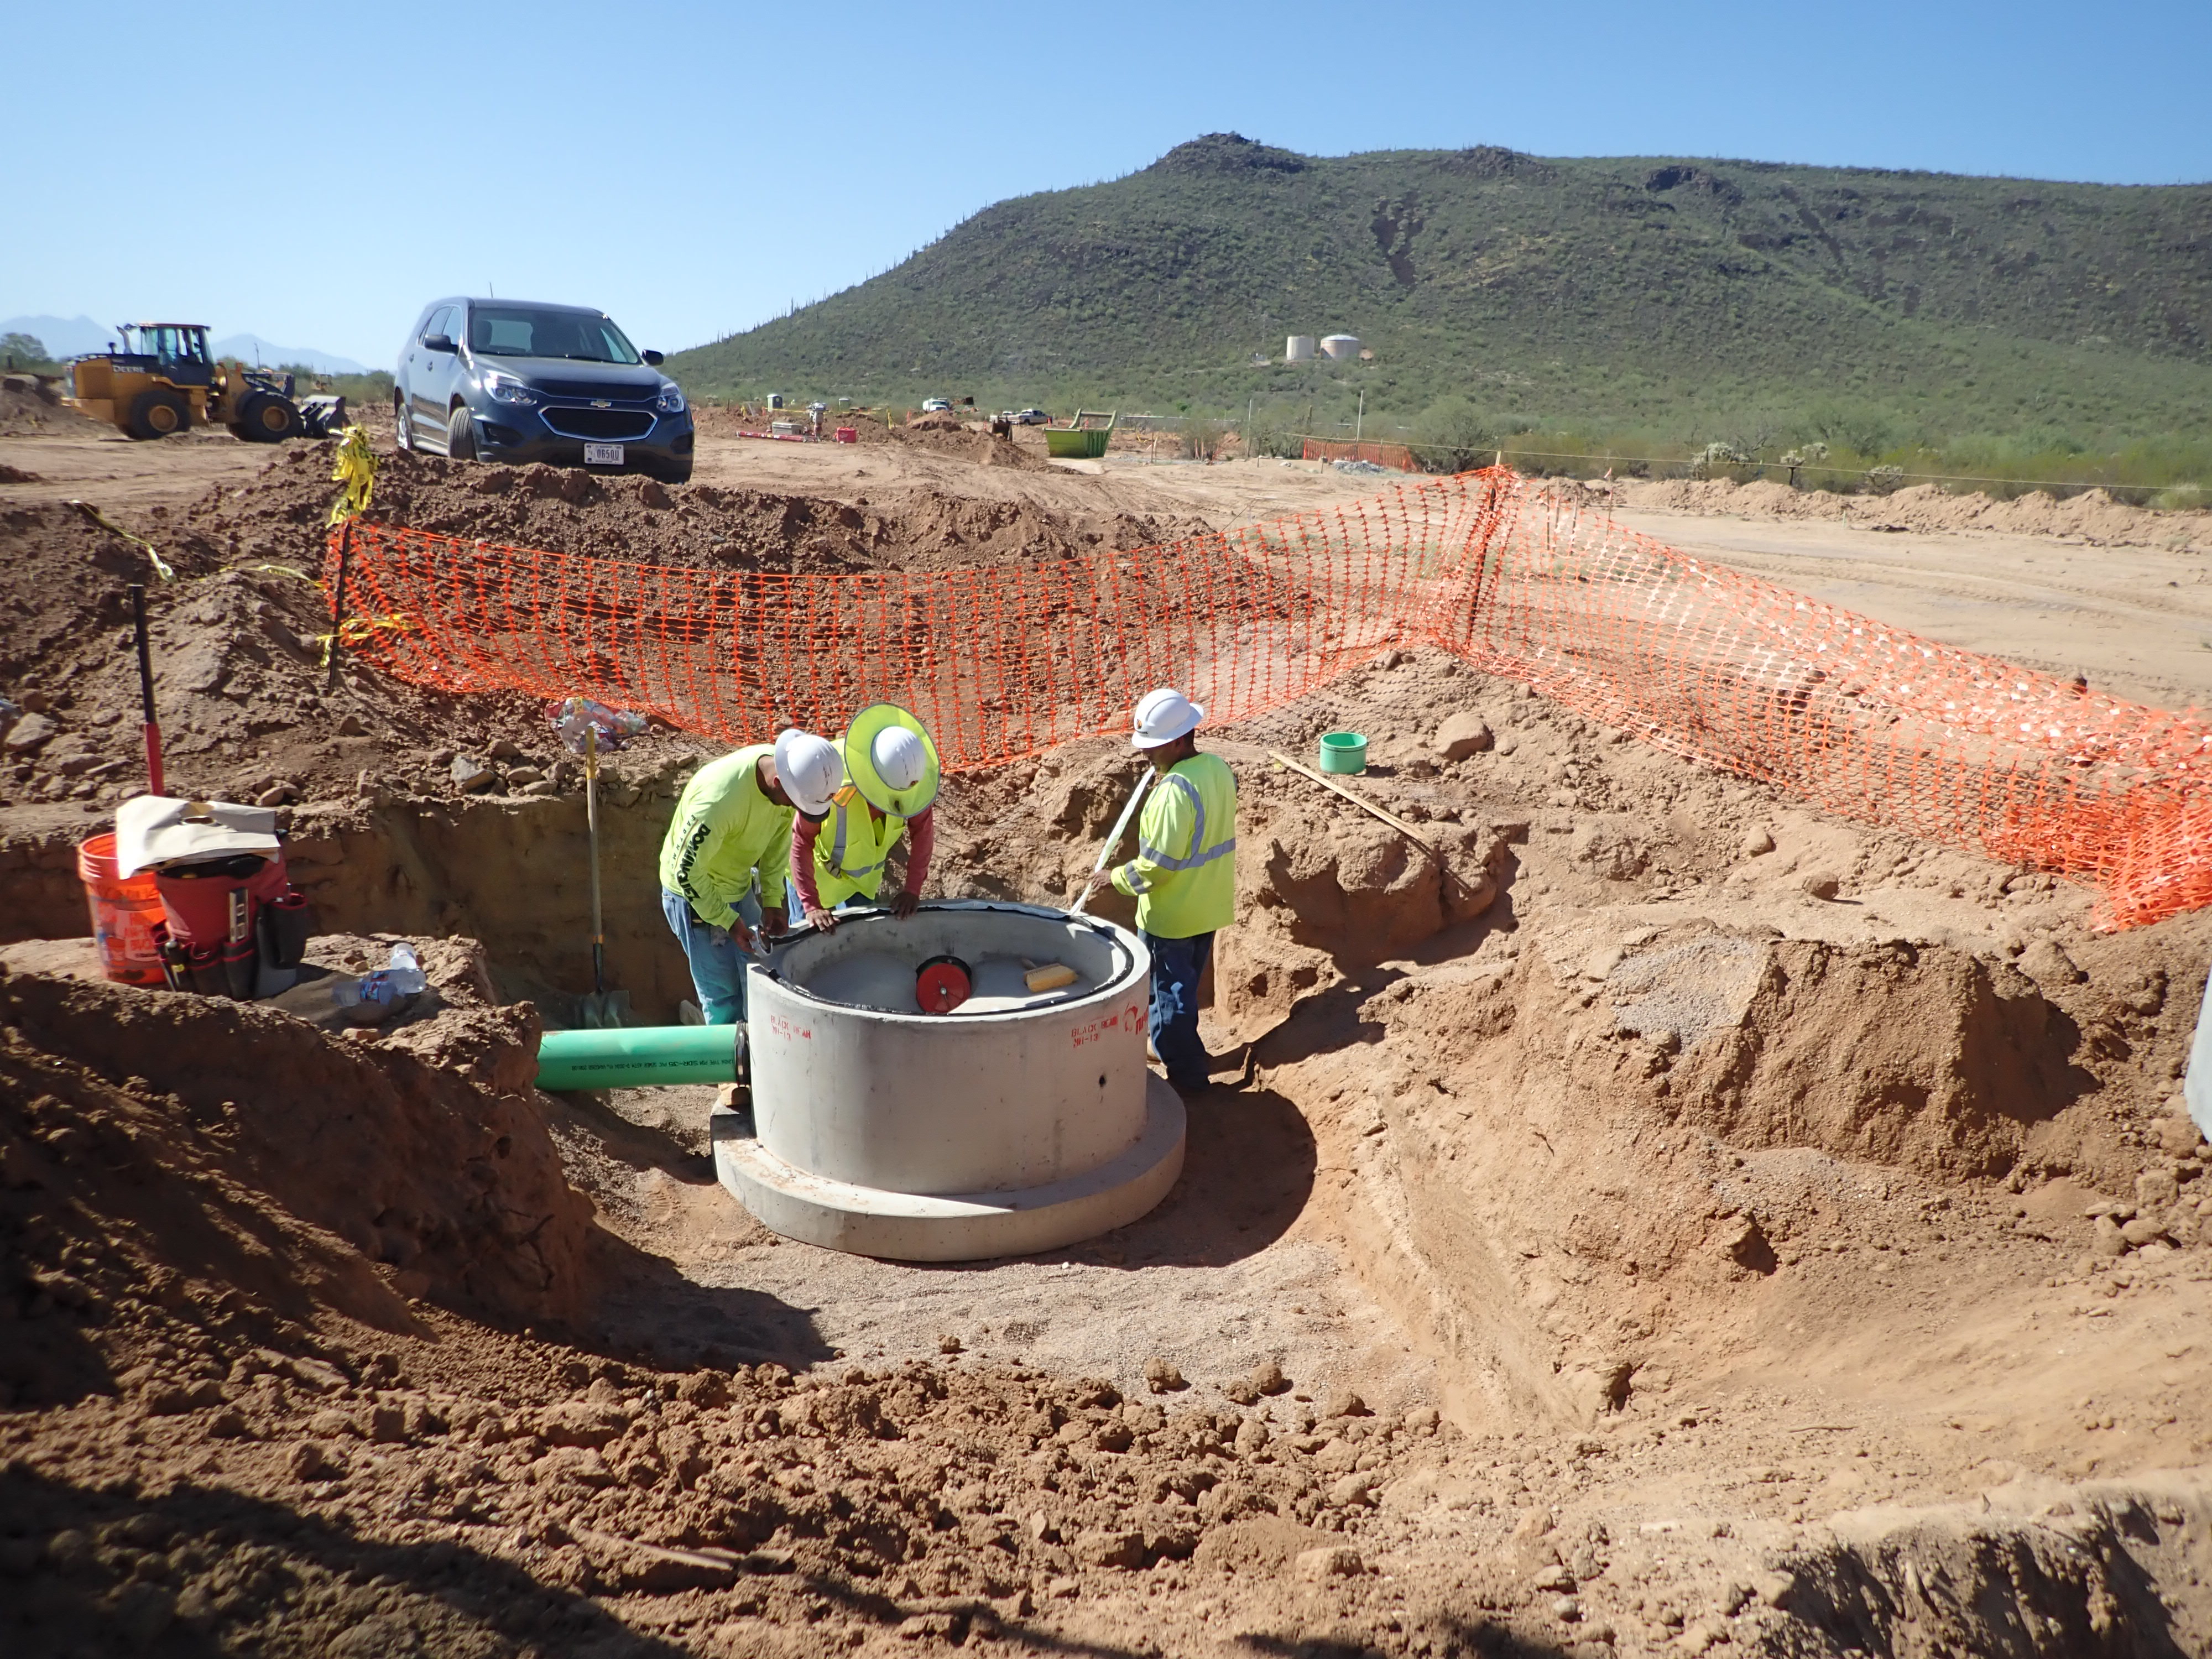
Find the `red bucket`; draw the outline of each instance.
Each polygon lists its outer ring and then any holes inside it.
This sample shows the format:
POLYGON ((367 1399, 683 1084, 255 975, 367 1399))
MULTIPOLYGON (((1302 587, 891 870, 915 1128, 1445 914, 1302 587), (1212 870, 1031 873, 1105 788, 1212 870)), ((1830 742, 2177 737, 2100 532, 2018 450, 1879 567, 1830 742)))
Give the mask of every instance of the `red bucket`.
POLYGON ((111 833, 92 837, 79 847, 78 872, 87 895, 92 925, 106 979, 141 986, 160 987, 167 984, 152 930, 165 920, 163 907, 152 871, 142 871, 126 878, 118 875, 114 836, 111 833))

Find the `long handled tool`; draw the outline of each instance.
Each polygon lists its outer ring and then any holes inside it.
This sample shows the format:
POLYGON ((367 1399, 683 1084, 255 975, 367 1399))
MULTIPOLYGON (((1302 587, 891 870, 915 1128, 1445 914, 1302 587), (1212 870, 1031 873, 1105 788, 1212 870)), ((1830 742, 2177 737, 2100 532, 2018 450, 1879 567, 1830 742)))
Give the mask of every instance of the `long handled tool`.
POLYGON ((1451 869, 1438 845, 1407 820, 1364 796, 1339 780, 1322 774, 1280 752, 1270 750, 1268 758, 1280 767, 1287 768, 1344 799, 1398 832, 1430 857, 1437 865, 1443 880, 1464 890, 1468 884, 1451 869))
POLYGON ((149 793, 156 797, 165 795, 165 775, 151 672, 149 636, 145 608, 146 589, 143 584, 131 584, 127 589, 131 600, 142 699, 142 717, 149 776, 149 793))
MULTIPOLYGON (((1105 869, 1156 775, 1148 765, 1101 848, 1092 872, 1094 876, 1105 869)), ((1091 896, 1087 889, 1071 908, 1070 914, 1083 914, 1091 896)))
POLYGON ((599 761, 596 724, 586 723, 584 757, 590 862, 591 940, 594 987, 592 995, 580 999, 580 1023, 585 1029, 613 1029, 628 1024, 629 997, 626 991, 610 992, 606 986, 600 862, 600 838, 597 791, 599 761))

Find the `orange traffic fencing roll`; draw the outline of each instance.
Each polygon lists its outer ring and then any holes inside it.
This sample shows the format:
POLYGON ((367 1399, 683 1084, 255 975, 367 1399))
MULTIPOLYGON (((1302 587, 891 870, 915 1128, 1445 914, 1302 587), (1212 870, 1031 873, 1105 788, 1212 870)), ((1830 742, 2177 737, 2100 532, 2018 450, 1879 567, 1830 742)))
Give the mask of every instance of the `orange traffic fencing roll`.
POLYGON ((510 548, 356 521, 346 592, 348 647, 404 679, 457 692, 514 689, 551 698, 582 694, 731 742, 758 740, 788 723, 832 732, 866 703, 894 700, 921 714, 954 769, 1002 763, 1080 736, 1120 731, 1145 690, 1174 684, 1229 721, 1285 704, 1387 647, 1425 641, 1687 758, 1755 779, 1835 814, 2103 885, 2102 922, 2130 926, 2212 902, 2212 726, 1901 630, 1685 554, 1499 469, 1394 487, 1343 506, 1159 546, 1064 560, 926 572, 799 573, 669 567, 510 548))
POLYGON ((1421 469, 1412 451, 1407 445, 1367 441, 1337 441, 1307 438, 1302 441, 1302 459, 1307 460, 1340 461, 1358 460, 1404 472, 1419 472, 1421 469))

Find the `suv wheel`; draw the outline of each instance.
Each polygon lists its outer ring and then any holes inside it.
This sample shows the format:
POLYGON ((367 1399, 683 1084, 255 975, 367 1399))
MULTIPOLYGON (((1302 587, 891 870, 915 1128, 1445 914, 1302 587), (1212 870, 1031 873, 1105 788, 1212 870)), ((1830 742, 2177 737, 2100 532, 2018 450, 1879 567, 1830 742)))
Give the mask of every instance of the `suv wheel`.
POLYGON ((394 404, 398 449, 403 453, 413 453, 416 449, 410 407, 404 394, 395 394, 394 404))
POLYGON ((447 456, 453 461, 473 461, 477 458, 472 413, 465 405, 457 405, 449 414, 447 442, 447 456))

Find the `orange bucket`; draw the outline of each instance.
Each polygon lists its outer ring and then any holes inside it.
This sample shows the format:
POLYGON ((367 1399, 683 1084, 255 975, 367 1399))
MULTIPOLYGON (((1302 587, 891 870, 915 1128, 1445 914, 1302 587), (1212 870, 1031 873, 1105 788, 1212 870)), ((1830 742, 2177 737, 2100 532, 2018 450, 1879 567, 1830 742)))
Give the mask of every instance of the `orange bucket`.
POLYGON ((113 834, 94 836, 79 847, 78 872, 88 897, 93 930, 106 979, 141 986, 161 987, 166 981, 152 929, 164 920, 164 910, 153 872, 144 870, 127 878, 118 875, 113 834))

